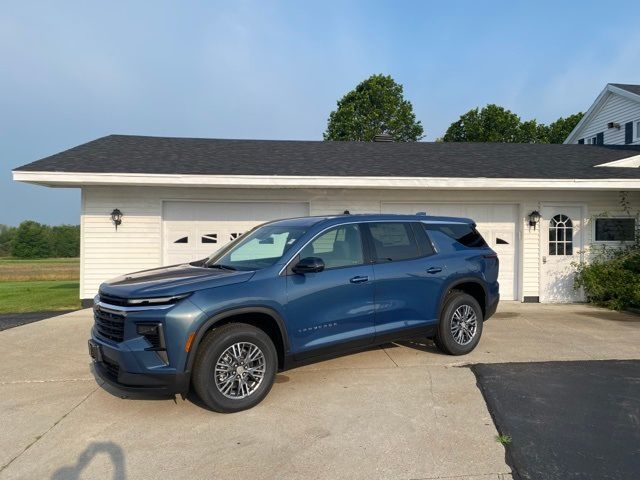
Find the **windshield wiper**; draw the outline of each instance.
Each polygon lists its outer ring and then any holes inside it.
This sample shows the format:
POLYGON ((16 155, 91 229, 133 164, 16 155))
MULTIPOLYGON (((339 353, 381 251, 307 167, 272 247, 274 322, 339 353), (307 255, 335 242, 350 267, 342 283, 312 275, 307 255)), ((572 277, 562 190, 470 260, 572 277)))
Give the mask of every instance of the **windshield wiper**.
POLYGON ((234 267, 228 265, 218 264, 212 264, 207 266, 209 267, 207 268, 215 268, 232 271, 236 271, 237 269, 234 267))

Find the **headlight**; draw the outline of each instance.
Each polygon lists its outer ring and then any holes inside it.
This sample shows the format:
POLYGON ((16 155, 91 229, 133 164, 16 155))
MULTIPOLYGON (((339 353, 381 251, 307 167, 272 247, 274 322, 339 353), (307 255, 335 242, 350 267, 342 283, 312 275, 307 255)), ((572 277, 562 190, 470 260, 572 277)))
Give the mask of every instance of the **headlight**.
POLYGON ((156 297, 136 299, 128 299, 127 302, 130 305, 135 306, 158 305, 164 305, 176 303, 176 302, 189 296, 191 293, 176 295, 172 296, 160 297, 156 297))

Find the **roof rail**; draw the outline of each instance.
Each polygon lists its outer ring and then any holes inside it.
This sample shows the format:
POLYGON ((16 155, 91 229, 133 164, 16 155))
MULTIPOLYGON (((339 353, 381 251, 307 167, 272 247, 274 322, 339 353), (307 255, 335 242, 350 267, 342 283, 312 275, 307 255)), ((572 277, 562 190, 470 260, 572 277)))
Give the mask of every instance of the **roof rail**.
POLYGON ((424 211, 419 211, 421 212, 416 212, 416 215, 422 216, 426 216, 428 214, 424 211))

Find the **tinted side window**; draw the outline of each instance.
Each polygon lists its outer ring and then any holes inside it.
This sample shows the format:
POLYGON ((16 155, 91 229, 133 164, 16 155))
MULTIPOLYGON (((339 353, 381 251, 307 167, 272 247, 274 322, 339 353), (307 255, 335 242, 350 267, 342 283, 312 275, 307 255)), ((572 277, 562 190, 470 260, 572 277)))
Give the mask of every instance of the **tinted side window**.
POLYGON ((360 229, 358 225, 351 224, 336 227, 324 232, 302 249, 299 255, 301 259, 309 257, 317 257, 323 260, 326 269, 363 264, 364 260, 360 229))
POLYGON ((374 255, 376 261, 395 261, 419 257, 420 255, 416 241, 410 223, 391 222, 385 223, 367 223, 373 241, 374 255))
POLYGON ((412 223, 414 233, 420 252, 420 256, 426 256, 431 255, 435 253, 431 242, 422 223, 412 223))
POLYGON ((474 248, 486 247, 486 242, 477 230, 471 224, 426 224, 427 230, 433 230, 442 232, 467 247, 474 248))

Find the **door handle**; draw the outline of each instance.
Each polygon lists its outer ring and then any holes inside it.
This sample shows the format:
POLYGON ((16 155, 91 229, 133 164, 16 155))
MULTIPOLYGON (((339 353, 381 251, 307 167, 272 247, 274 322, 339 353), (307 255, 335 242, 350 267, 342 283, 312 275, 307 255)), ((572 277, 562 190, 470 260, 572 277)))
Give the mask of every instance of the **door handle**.
POLYGON ((350 279, 350 283, 356 284, 360 283, 364 283, 368 281, 369 280, 368 276, 357 276, 350 279))
POLYGON ((442 271, 442 268, 440 267, 430 267, 426 269, 427 273, 432 274, 438 273, 442 271))

